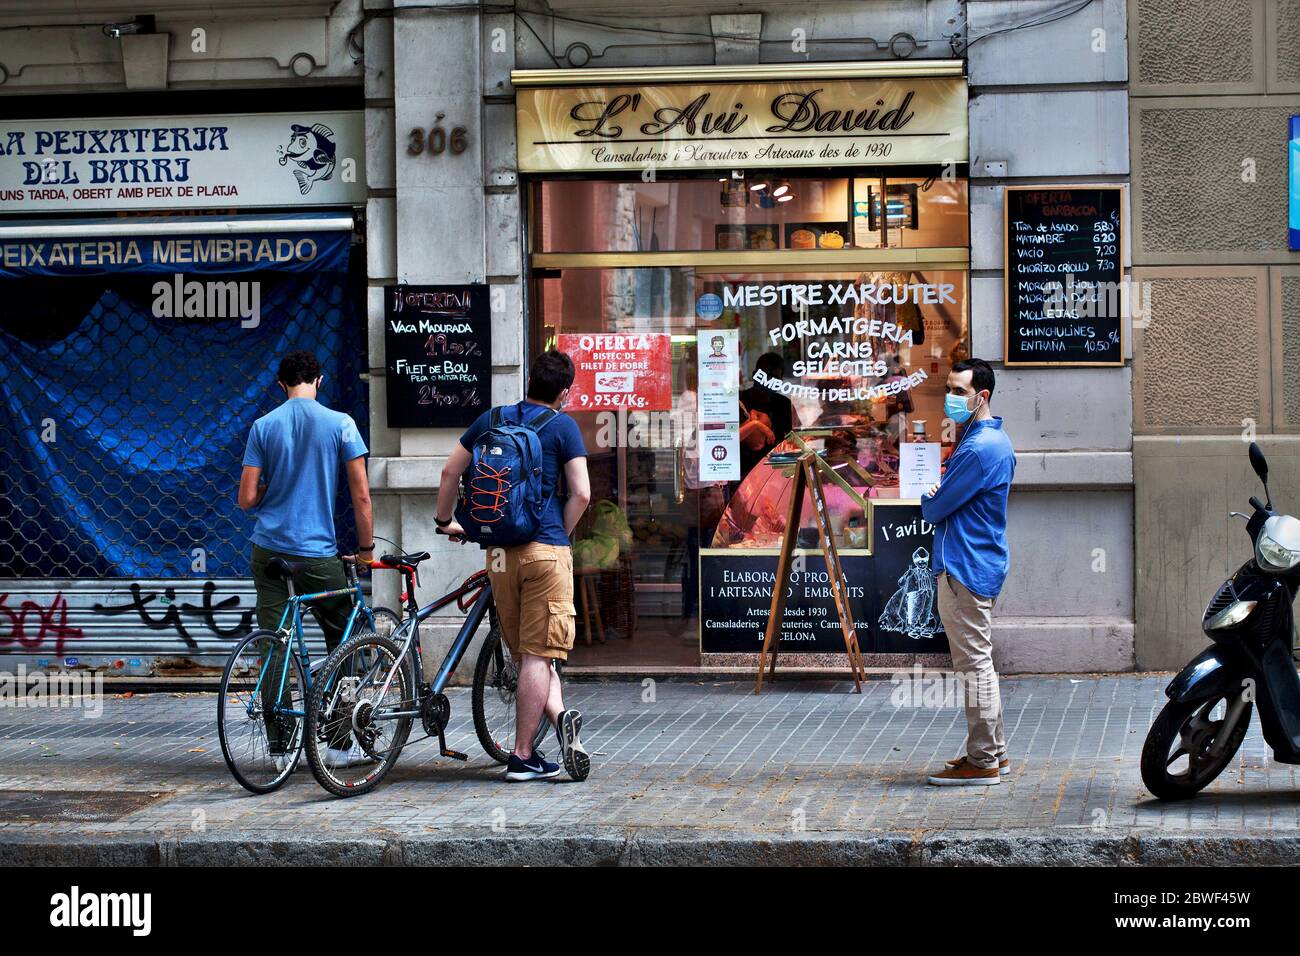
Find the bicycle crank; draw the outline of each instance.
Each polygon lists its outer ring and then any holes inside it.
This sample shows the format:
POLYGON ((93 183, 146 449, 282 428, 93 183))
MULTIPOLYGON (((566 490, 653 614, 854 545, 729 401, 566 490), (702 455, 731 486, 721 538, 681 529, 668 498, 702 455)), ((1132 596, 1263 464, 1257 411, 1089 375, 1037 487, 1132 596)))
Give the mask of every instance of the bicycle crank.
POLYGON ((450 701, 444 694, 440 693, 425 697, 422 707, 422 721, 425 732, 430 736, 435 736, 444 731, 449 722, 450 714, 450 701))
POLYGON ((422 721, 426 734, 437 737, 442 756, 464 761, 468 760, 468 755, 448 748, 445 739, 445 730, 450 718, 450 702, 444 694, 439 693, 425 698, 422 707, 422 721))

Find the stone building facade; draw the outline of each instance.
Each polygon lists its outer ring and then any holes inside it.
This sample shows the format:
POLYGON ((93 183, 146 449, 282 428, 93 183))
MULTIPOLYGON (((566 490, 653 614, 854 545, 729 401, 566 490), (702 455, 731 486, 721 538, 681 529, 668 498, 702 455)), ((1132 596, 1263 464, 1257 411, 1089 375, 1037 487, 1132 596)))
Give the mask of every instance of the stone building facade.
POLYGON ((1257 0, 1231 6, 1130 0, 1130 133, 1133 174, 1133 278, 1149 285, 1151 313, 1136 330, 1133 392, 1136 543, 1135 606, 1139 640, 1135 664, 1142 669, 1179 668, 1203 643, 1200 615, 1219 582, 1250 555, 1239 521, 1228 516, 1259 489, 1246 457, 1248 442, 1257 438, 1269 458, 1276 503, 1288 509, 1298 477, 1295 434, 1300 426, 1296 344, 1300 329, 1300 253, 1287 250, 1287 129, 1289 117, 1300 114, 1300 5, 1290 0, 1257 0))
MULTIPOLYGON (((1205 598, 1243 549, 1225 513, 1250 489, 1241 433, 1253 427, 1274 459, 1279 491, 1296 472, 1289 434, 1298 430, 1291 355, 1300 314, 1300 260, 1285 248, 1285 119, 1300 110, 1300 6, 1293 0, 1253 0, 1241 5, 1140 0, 1095 0, 1089 5, 995 0, 777 0, 714 4, 677 0, 640 5, 600 0, 520 0, 512 10, 448 0, 304 0, 222 5, 176 0, 153 3, 151 32, 114 38, 101 27, 140 15, 111 0, 30 4, 0 0, 0 24, 33 29, 0 32, 0 104, 37 116, 40 97, 59 98, 112 95, 125 115, 166 112, 167 97, 214 97, 254 113, 261 99, 365 110, 365 198, 355 208, 366 252, 370 471, 379 535, 436 553, 422 580, 422 596, 431 597, 478 566, 477 555, 435 538, 432 506, 442 463, 458 435, 454 429, 389 429, 384 390, 383 288, 395 284, 487 283, 491 292, 493 402, 517 400, 534 346, 527 185, 517 163, 515 71, 693 69, 872 62, 961 61, 967 79, 969 154, 961 158, 969 188, 969 350, 994 362, 1000 378, 994 409, 1005 418, 1020 458, 1009 517, 1014 568, 998 607, 996 647, 1002 669, 1023 672, 1114 671, 1178 665, 1200 640, 1197 619, 1205 598), (1004 368, 1003 351, 1003 196, 1006 185, 1123 185, 1126 205, 1125 265, 1151 288, 1151 314, 1130 331, 1130 363, 1114 368, 1004 368), (466 150, 432 154, 419 139, 437 126, 464 128, 466 150)), ((430 652, 446 642, 456 621, 443 617, 429 635, 430 652)), ((392 582, 374 583, 380 601, 396 603, 392 582)))

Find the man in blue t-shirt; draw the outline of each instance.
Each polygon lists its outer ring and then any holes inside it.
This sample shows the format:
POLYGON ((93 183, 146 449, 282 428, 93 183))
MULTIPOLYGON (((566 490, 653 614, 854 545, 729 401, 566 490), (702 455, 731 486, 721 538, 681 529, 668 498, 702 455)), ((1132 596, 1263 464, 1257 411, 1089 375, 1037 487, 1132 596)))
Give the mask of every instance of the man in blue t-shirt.
MULTIPOLYGON (((351 416, 319 405, 316 397, 323 377, 319 362, 310 351, 294 351, 283 358, 276 378, 287 399, 282 405, 254 422, 248 437, 238 495, 239 508, 254 514, 252 568, 257 594, 257 621, 259 628, 277 628, 288 601, 288 582, 268 573, 268 562, 277 557, 295 566, 293 584, 299 594, 346 588, 347 583, 336 543, 333 512, 340 465, 346 471, 363 564, 373 559, 373 525, 365 459, 368 451, 351 416)), ((351 611, 351 600, 345 596, 311 603, 330 651, 339 644, 351 611)), ((368 759, 360 747, 343 738, 333 741, 324 758, 331 767, 352 766, 368 759)), ((291 742, 280 738, 284 728, 268 719, 268 746, 272 757, 284 757, 291 742)))
MULTIPOLYGON (((584 780, 591 765, 579 735, 583 716, 576 710, 564 708, 560 679, 552 661, 566 660, 574 640, 574 581, 570 536, 589 503, 590 490, 585 447, 576 421, 562 412, 576 373, 568 355, 551 349, 538 357, 530 370, 526 400, 502 409, 505 422, 530 422, 550 408, 559 412, 541 426, 538 437, 543 451, 543 486, 550 499, 534 540, 514 547, 488 547, 487 565, 503 639, 519 667, 515 742, 505 775, 512 782, 556 777, 559 767, 533 748, 533 729, 539 726, 543 712, 556 728, 564 767, 574 780, 584 780), (568 497, 560 495, 561 475, 568 497)), ((463 541, 464 530, 452 517, 461 478, 471 463, 474 443, 490 427, 491 409, 475 420, 450 454, 442 472, 435 519, 439 532, 463 541)))

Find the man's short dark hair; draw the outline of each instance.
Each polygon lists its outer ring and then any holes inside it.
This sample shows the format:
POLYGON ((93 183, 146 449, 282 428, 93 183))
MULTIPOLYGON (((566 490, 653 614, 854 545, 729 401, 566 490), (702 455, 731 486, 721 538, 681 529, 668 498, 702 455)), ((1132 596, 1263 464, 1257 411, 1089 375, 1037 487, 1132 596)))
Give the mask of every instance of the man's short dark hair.
POLYGON ((780 378, 784 376, 786 367, 785 358, 778 352, 768 352, 761 355, 757 360, 755 366, 755 372, 760 370, 770 377, 780 378))
POLYGON ((555 401, 561 393, 572 385, 575 377, 574 365, 568 354, 552 349, 539 355, 534 361, 530 369, 527 388, 527 398, 549 404, 555 401))
POLYGON ((963 372, 968 370, 972 372, 972 389, 977 392, 987 390, 991 399, 994 390, 995 380, 993 369, 987 361, 977 358, 972 358, 960 361, 952 366, 952 372, 963 372))
POLYGON ((313 353, 303 350, 298 350, 284 356, 280 364, 278 374, 278 381, 287 387, 292 387, 297 385, 314 383, 321 375, 321 365, 313 353))

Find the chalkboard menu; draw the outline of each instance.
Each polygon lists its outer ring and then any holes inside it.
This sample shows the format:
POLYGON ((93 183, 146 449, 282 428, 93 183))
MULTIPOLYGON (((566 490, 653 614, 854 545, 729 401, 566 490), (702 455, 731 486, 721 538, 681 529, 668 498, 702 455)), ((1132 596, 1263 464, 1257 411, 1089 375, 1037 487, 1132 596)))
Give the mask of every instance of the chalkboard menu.
MULTIPOLYGON (((949 647, 938 616, 935 583, 930 563, 933 546, 933 526, 922 519, 919 505, 908 503, 872 503, 872 554, 843 550, 839 554, 862 653, 946 653, 949 647)), ((777 561, 776 553, 755 554, 742 548, 702 550, 700 557, 702 653, 760 653, 769 616, 777 561)), ((781 654, 844 654, 845 646, 824 558, 815 548, 792 567, 787 585, 789 589, 779 648, 781 654)))
POLYGON ((1119 186, 1036 186, 1005 188, 1005 365, 1122 366, 1125 343, 1122 279, 1123 191, 1119 186))
POLYGON ((386 368, 387 422, 389 427, 465 427, 491 406, 491 357, 489 288, 485 283, 453 286, 390 286, 385 288, 384 317, 386 368))

